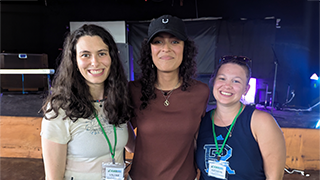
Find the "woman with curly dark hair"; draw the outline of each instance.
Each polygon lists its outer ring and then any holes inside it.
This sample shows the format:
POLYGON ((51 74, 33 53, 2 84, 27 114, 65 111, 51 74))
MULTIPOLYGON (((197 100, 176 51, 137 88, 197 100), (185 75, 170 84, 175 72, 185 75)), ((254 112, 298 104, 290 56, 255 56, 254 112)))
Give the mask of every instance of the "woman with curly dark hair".
POLYGON ((194 159, 194 142, 202 116, 204 116, 209 96, 209 89, 207 85, 194 79, 196 70, 196 65, 195 58, 197 51, 194 42, 187 37, 185 25, 181 19, 168 15, 164 15, 152 21, 149 26, 148 33, 148 38, 142 42, 141 55, 139 62, 142 72, 142 77, 135 81, 129 83, 130 94, 133 100, 136 115, 131 121, 134 128, 137 128, 137 137, 134 156, 131 169, 129 173, 131 178, 135 180, 166 179, 175 180, 194 180, 197 174, 194 159))
POLYGON ((53 179, 98 180, 105 176, 105 172, 116 167, 123 170, 124 165, 123 152, 125 146, 129 152, 133 152, 134 146, 134 134, 131 125, 129 121, 133 113, 133 109, 128 93, 127 80, 121 62, 119 58, 117 46, 110 33, 100 26, 94 25, 84 25, 76 30, 65 39, 61 64, 59 66, 53 82, 51 92, 43 106, 44 116, 41 129, 43 158, 45 167, 46 179, 49 180, 53 179))

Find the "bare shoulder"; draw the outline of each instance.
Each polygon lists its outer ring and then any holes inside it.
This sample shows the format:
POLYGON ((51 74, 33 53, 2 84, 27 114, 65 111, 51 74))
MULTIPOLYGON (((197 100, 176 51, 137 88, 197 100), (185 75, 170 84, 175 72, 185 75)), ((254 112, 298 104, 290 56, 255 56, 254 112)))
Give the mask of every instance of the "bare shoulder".
POLYGON ((272 115, 267 112, 256 109, 257 110, 254 110, 252 117, 252 121, 255 123, 263 124, 274 123, 275 121, 275 120, 272 115))
POLYGON ((273 132, 273 133, 277 132, 282 134, 282 132, 277 122, 272 115, 267 112, 259 110, 256 109, 253 113, 251 123, 251 128, 255 138, 257 138, 258 134, 268 134, 273 132))

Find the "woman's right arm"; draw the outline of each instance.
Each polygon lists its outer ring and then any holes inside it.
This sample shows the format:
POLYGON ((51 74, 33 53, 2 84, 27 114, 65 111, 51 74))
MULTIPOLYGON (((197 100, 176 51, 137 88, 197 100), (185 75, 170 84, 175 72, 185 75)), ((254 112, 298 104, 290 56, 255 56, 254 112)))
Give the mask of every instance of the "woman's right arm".
POLYGON ((63 180, 65 171, 66 164, 67 148, 67 144, 62 144, 56 143, 43 137, 41 137, 42 147, 43 158, 45 171, 46 176, 46 180, 63 180))

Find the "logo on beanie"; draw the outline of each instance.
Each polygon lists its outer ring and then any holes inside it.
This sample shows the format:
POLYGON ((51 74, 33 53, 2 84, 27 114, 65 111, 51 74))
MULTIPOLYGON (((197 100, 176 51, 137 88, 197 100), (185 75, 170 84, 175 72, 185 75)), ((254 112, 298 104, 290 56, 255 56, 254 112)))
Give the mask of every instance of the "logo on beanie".
POLYGON ((169 19, 162 19, 162 23, 165 24, 169 22, 169 19))

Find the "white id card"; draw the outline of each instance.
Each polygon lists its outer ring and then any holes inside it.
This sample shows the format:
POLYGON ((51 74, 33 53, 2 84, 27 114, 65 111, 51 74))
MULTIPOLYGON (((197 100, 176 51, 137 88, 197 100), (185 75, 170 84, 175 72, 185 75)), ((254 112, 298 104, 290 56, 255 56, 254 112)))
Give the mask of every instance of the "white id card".
POLYGON ((102 165, 102 173, 101 180, 124 180, 124 172, 125 164, 123 163, 117 163, 113 164, 112 162, 103 162, 102 165))
POLYGON ((225 166, 221 163, 220 162, 222 161, 216 162, 218 161, 212 161, 210 160, 208 161, 209 165, 208 176, 210 176, 221 179, 226 179, 226 166, 225 166))

